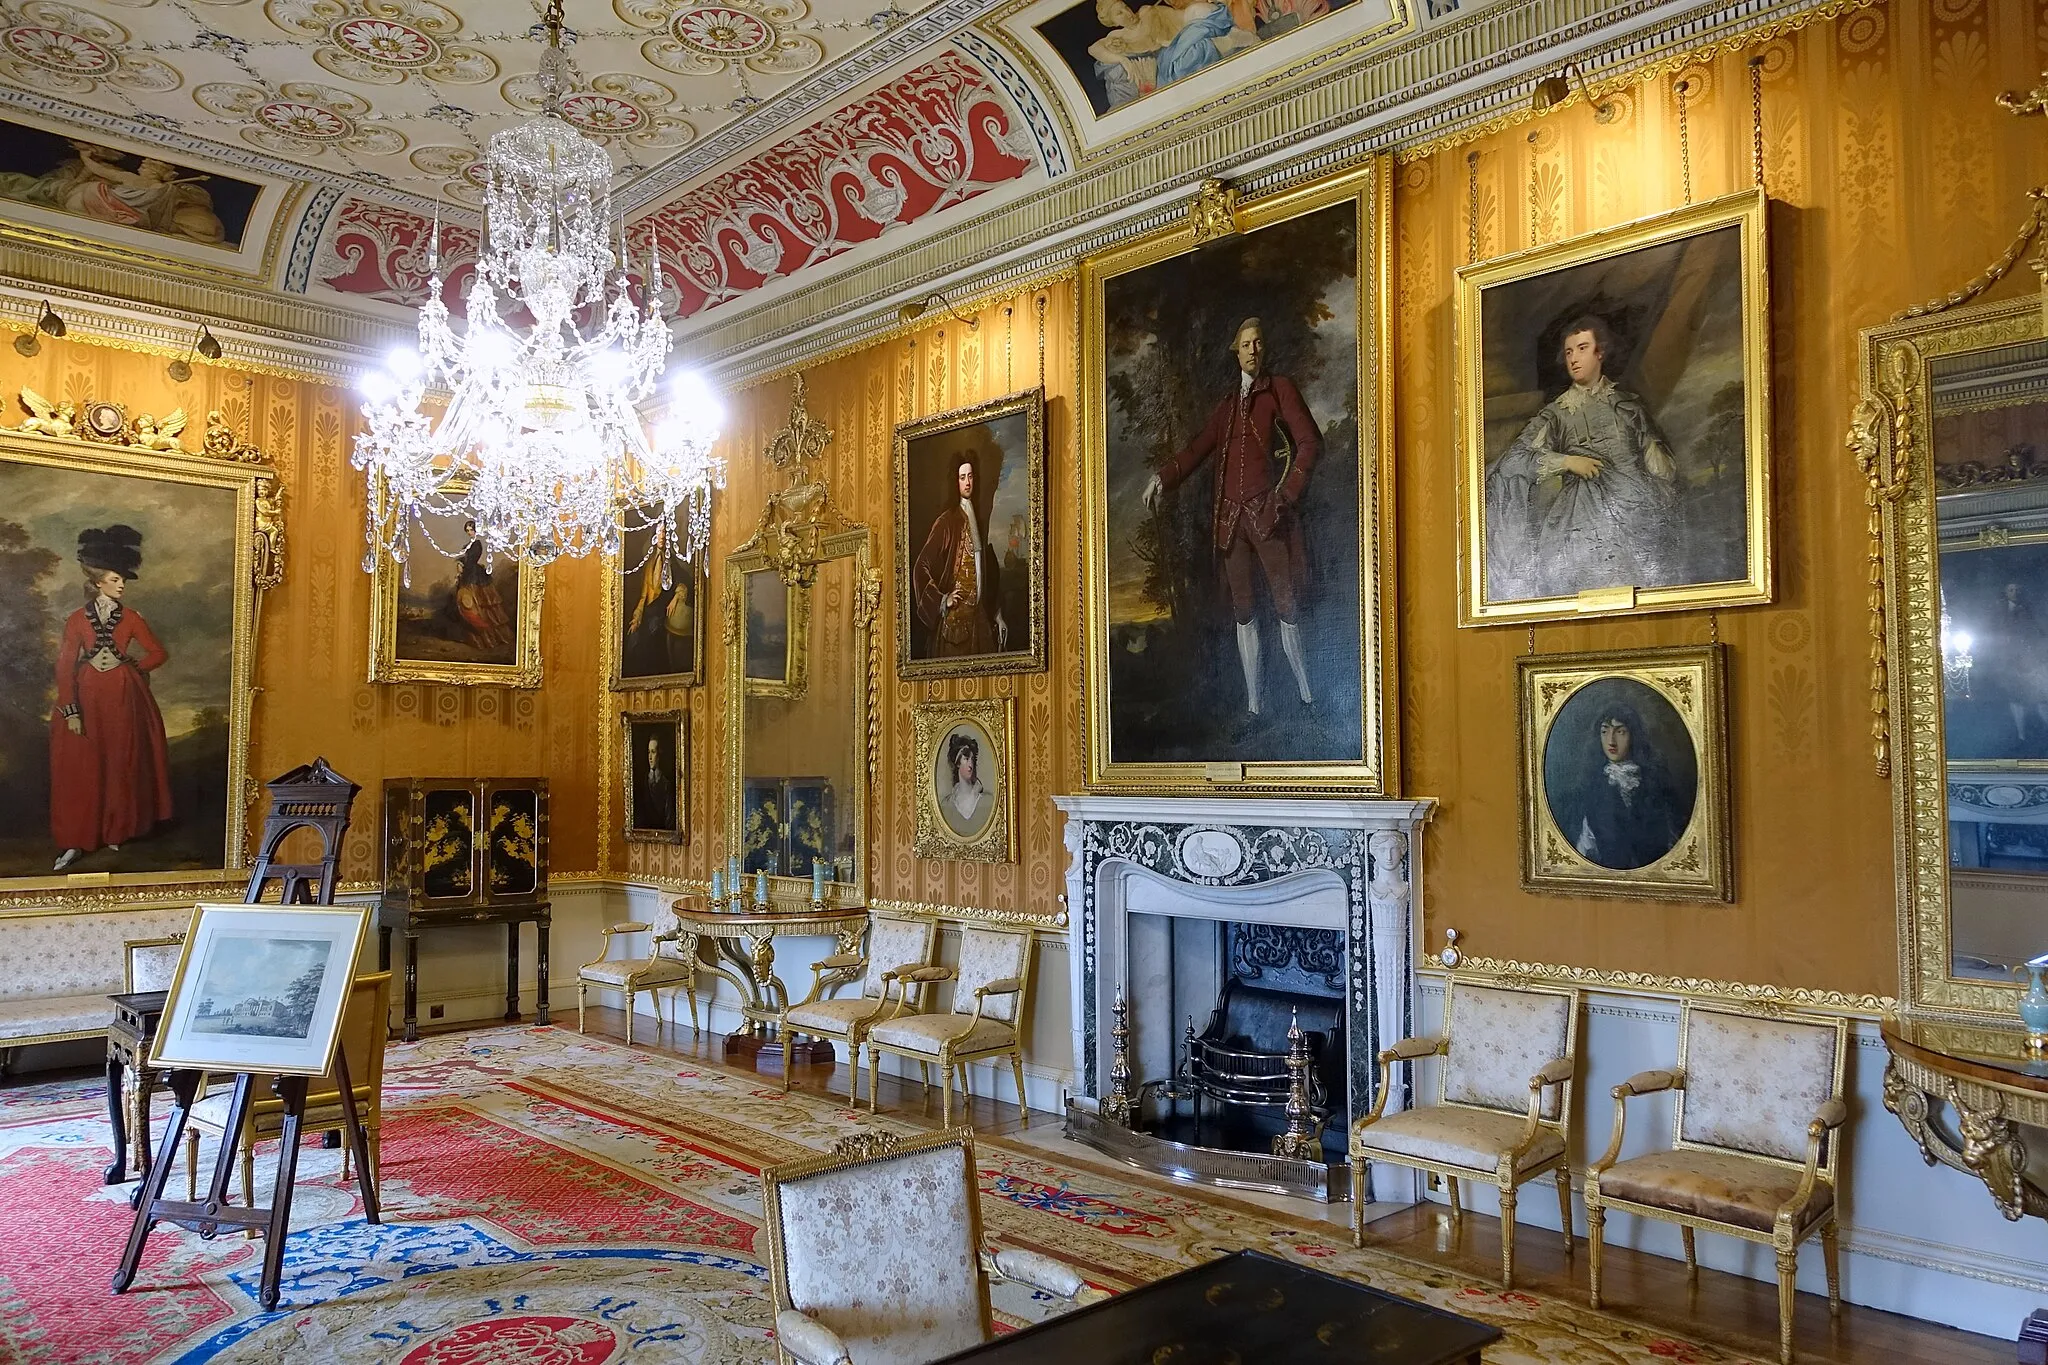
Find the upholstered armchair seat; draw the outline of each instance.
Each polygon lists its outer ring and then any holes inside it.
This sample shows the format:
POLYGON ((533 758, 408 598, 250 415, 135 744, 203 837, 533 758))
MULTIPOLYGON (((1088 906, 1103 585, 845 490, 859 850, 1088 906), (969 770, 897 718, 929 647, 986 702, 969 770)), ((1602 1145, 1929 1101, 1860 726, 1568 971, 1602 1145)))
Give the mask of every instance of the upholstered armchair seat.
POLYGON ((114 1012, 105 992, 89 995, 34 999, 0 1000, 0 1043, 20 1039, 105 1031, 114 1012))
MULTIPOLYGON (((1766 1234, 1772 1230, 1778 1211, 1794 1197, 1801 1182, 1801 1172, 1777 1164, 1731 1153, 1681 1149, 1654 1153, 1617 1163, 1601 1175, 1603 1195, 1716 1222, 1745 1226, 1766 1234)), ((1832 1208, 1835 1197, 1832 1188, 1816 1181, 1797 1217, 1800 1224, 1807 1224, 1832 1208)))
MULTIPOLYGON (((834 954, 813 964, 814 983, 804 999, 782 1010, 778 1027, 788 1047, 801 1035, 842 1042, 849 1051, 849 1099, 857 1104, 861 1051, 869 1026, 892 1008, 911 1009, 922 1001, 925 987, 911 984, 905 979, 923 970, 930 961, 936 942, 936 924, 932 919, 875 914, 869 918, 865 951, 834 954), (834 998, 828 993, 857 980, 861 989, 851 997, 834 998)), ((792 1068, 783 1067, 782 1088, 788 1090, 792 1068)))
POLYGON ((827 999, 791 1006, 784 1016, 789 1026, 802 1030, 816 1029, 823 1033, 845 1034, 865 1018, 879 1011, 878 1001, 864 997, 827 999))
POLYGON ((622 988, 629 982, 637 981, 641 988, 657 985, 675 984, 695 978, 694 968, 672 958, 651 958, 606 960, 585 966, 581 973, 583 979, 592 983, 622 988))
POLYGON ((632 1044, 635 998, 642 990, 653 993, 657 1032, 666 1026, 661 1007, 661 990, 670 990, 670 1017, 679 1025, 673 997, 678 989, 686 996, 694 1031, 698 1026, 696 988, 698 935, 685 931, 673 915, 664 915, 659 922, 625 922, 602 928, 600 957, 579 966, 577 975, 579 1033, 586 1025, 587 992, 593 987, 623 991, 625 996, 626 1042, 632 1044), (614 937, 650 934, 645 956, 611 957, 614 937))
POLYGON ((950 1043, 955 1050, 977 1052, 1014 1045, 1016 1038, 1015 1030, 1008 1024, 985 1018, 977 1020, 962 1015, 910 1015, 872 1026, 868 1033, 871 1040, 893 1047, 938 1055, 943 1043, 950 1043))
MULTIPOLYGON (((1519 1115, 1459 1106, 1439 1105, 1392 1114, 1358 1133, 1357 1144, 1370 1152, 1392 1156, 1411 1156, 1430 1161, 1482 1169, 1495 1169, 1503 1155, 1514 1149, 1525 1130, 1525 1119, 1519 1115)), ((1518 1172, 1543 1165, 1563 1155, 1564 1137, 1554 1129, 1539 1127, 1532 1144, 1515 1159, 1518 1172)))

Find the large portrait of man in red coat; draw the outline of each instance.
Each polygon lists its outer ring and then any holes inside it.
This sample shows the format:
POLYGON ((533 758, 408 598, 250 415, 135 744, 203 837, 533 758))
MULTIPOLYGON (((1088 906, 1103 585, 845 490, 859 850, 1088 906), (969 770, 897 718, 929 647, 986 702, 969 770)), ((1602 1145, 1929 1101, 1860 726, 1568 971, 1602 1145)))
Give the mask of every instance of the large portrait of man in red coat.
POLYGON ((225 860, 236 640, 238 490, 0 460, 0 793, 0 878, 142 873, 220 868, 225 860))
POLYGON ((1370 477, 1360 430, 1373 412, 1361 404, 1362 343, 1358 206, 1348 200, 1110 276, 1101 283, 1102 376, 1099 493, 1104 525, 1088 532, 1099 546, 1101 678, 1107 683, 1107 762, 1121 764, 1366 764, 1361 571, 1371 537, 1364 520, 1370 477))

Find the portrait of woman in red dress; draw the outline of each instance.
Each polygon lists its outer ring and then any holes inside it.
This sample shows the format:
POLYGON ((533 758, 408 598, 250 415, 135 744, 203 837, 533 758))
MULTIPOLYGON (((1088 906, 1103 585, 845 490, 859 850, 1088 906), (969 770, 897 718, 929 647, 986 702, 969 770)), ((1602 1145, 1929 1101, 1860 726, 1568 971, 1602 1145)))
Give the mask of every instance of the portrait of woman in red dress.
POLYGON ((172 815, 169 755, 164 722, 148 678, 169 656, 141 615, 123 602, 127 585, 141 576, 142 536, 134 527, 118 524, 80 532, 76 557, 84 574, 85 604, 67 617, 58 652, 56 670, 57 704, 50 721, 51 835, 60 852, 54 866, 59 872, 85 854, 145 835, 172 815))

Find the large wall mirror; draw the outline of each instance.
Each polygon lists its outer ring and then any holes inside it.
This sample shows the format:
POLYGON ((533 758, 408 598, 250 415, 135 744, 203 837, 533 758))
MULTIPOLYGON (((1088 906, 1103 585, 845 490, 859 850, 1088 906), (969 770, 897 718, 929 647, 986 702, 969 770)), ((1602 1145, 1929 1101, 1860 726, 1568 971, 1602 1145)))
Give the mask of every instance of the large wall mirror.
POLYGON ((1888 325, 1864 334, 1865 397, 1851 441, 1868 474, 1884 540, 1883 577, 1889 632, 1891 757, 1900 840, 1901 996, 1909 1004, 1946 1010, 2011 1012, 2017 987, 2016 966, 2048 950, 2048 342, 2040 299, 1956 309, 1888 325))

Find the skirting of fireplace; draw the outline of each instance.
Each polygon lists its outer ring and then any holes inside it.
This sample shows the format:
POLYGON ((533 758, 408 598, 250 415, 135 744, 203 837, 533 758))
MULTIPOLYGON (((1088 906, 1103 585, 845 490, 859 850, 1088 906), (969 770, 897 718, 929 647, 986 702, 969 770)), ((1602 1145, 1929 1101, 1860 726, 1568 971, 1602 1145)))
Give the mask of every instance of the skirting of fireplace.
POLYGON ((1184 1182, 1310 1198, 1326 1203, 1349 1201, 1349 1166, 1193 1145, 1162 1139, 1121 1126, 1070 1100, 1066 1106, 1064 1135, 1133 1167, 1184 1182))

